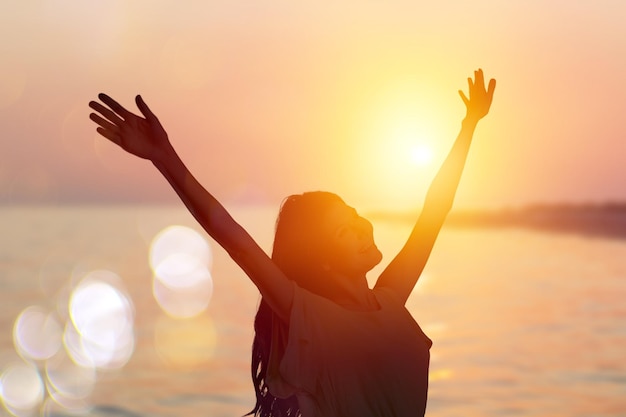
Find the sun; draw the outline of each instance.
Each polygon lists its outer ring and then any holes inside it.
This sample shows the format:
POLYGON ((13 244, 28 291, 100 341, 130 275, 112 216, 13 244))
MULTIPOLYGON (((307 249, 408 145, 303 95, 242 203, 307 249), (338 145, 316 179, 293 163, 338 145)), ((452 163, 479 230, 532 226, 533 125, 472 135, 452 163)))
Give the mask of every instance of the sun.
POLYGON ((442 157, 446 151, 447 137, 451 137, 449 123, 443 116, 447 104, 438 99, 440 92, 430 85, 411 80, 397 81, 383 86, 364 103, 354 119, 354 126, 358 126, 354 132, 355 147, 350 149, 359 149, 359 158, 352 158, 351 170, 355 172, 348 177, 355 190, 370 198, 372 205, 394 209, 413 208, 420 203, 436 173, 442 157))
POLYGON ((422 144, 417 144, 410 147, 409 158, 411 163, 416 166, 421 167, 427 166, 431 164, 433 159, 433 152, 432 148, 426 145, 422 144))
POLYGON ((396 170, 402 166, 406 170, 412 171, 416 169, 426 169, 432 164, 434 157, 432 134, 427 127, 425 123, 413 118, 405 118, 398 120, 393 120, 387 130, 387 140, 385 141, 386 153, 389 159, 387 163, 395 166, 396 170))

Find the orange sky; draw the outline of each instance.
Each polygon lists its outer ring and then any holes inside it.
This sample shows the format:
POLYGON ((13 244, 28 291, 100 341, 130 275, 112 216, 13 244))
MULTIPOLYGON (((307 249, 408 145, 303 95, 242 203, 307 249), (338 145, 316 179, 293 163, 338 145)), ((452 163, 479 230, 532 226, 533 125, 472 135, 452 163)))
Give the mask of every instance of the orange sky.
POLYGON ((220 199, 235 202, 259 201, 277 205, 285 195, 315 189, 335 191, 356 206, 402 208, 421 204, 427 186, 458 131, 465 110, 456 90, 467 88, 466 78, 478 67, 499 81, 491 113, 478 128, 457 200, 457 207, 494 207, 538 202, 626 200, 626 28, 623 24, 626 6, 616 1, 456 1, 438 2, 392 1, 297 2, 131 1, 84 2, 48 1, 3 2, 0 11, 0 203, 57 203, 67 201, 174 201, 174 194, 150 164, 130 157, 95 134, 86 103, 103 90, 134 109, 133 96, 140 92, 165 126, 176 148, 202 183, 220 199), (433 154, 430 162, 420 165, 410 159, 419 146, 433 154))

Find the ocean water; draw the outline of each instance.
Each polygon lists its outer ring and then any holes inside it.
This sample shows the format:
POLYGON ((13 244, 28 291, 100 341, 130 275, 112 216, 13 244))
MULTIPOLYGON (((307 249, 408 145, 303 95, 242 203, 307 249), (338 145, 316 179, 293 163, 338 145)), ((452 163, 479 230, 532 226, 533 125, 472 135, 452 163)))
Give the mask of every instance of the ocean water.
MULTIPOLYGON (((98 206, 90 207, 0 207, 0 375, 1 416, 45 415, 142 416, 243 416, 254 404, 249 365, 253 318, 259 298, 258 292, 222 249, 206 237, 211 256, 208 271, 198 272, 188 289, 163 286, 154 276, 180 273, 172 270, 154 273, 150 263, 158 233, 174 224, 200 231, 189 214, 181 207, 98 206), (85 359, 86 350, 94 354, 85 359)), ((444 417, 469 416, 626 416, 626 240, 613 240, 512 229, 443 229, 424 273, 406 306, 433 340, 428 415, 444 417)), ((265 249, 270 249, 276 208, 239 206, 231 211, 265 249)), ((386 258, 370 275, 374 278, 407 238, 411 224, 378 221, 374 222, 376 242, 386 258)))

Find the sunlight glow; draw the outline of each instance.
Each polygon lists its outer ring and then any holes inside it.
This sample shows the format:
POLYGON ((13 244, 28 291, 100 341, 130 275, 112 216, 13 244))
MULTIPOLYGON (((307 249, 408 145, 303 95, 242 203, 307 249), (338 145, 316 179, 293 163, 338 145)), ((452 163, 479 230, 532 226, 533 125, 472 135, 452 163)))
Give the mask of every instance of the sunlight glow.
POLYGON ((443 140, 450 136, 448 123, 444 122, 442 115, 444 105, 438 97, 442 95, 436 83, 428 84, 418 79, 407 78, 379 86, 377 91, 371 94, 368 102, 364 104, 354 122, 357 127, 356 135, 362 149, 359 153, 362 157, 355 161, 356 165, 353 169, 356 174, 354 181, 355 186, 362 188, 367 195, 377 194, 379 203, 396 209, 412 208, 420 204, 420 199, 425 193, 435 173, 438 158, 443 155, 450 143, 443 140), (364 172, 368 180, 362 181, 364 172))
POLYGON ((419 168, 426 167, 432 162, 434 155, 433 147, 431 138, 433 134, 429 132, 426 122, 418 120, 408 115, 402 116, 400 113, 396 118, 392 118, 388 121, 389 125, 386 129, 388 137, 383 141, 387 149, 381 155, 387 155, 390 159, 389 164, 395 164, 400 169, 409 171, 416 167, 419 168))
POLYGON ((410 158, 413 163, 418 166, 422 166, 427 165, 432 161, 433 157, 433 153, 431 148, 423 145, 417 145, 412 147, 410 151, 410 158))

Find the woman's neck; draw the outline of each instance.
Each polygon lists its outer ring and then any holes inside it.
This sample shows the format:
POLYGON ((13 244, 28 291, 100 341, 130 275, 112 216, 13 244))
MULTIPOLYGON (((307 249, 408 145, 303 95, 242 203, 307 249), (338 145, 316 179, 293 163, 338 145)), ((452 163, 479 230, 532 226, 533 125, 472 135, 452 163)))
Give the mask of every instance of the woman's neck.
POLYGON ((365 275, 357 278, 353 277, 350 278, 336 273, 331 272, 330 281, 335 283, 332 293, 329 298, 336 303, 348 309, 358 311, 367 311, 378 310, 380 307, 374 295, 369 286, 365 275))

